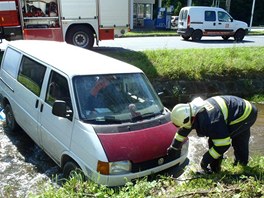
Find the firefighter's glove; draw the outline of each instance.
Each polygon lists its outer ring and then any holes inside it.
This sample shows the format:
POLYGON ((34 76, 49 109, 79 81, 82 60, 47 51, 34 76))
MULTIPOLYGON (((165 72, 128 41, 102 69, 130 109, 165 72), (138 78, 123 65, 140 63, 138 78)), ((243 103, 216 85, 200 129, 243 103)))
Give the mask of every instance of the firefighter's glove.
POLYGON ((217 173, 221 171, 221 167, 222 159, 224 158, 221 157, 217 159, 216 159, 211 163, 210 164, 210 169, 213 171, 211 172, 217 173))
POLYGON ((209 165, 212 161, 214 159, 210 156, 209 152, 206 152, 204 155, 200 164, 201 167, 205 174, 206 172, 208 174, 212 173, 212 171, 209 167, 209 165))
POLYGON ((172 146, 170 146, 167 150, 167 155, 171 157, 176 158, 180 157, 181 153, 181 148, 176 148, 172 146))
POLYGON ((202 169, 205 173, 210 173, 211 171, 209 167, 207 166, 210 165, 202 160, 200 164, 200 165, 202 169))

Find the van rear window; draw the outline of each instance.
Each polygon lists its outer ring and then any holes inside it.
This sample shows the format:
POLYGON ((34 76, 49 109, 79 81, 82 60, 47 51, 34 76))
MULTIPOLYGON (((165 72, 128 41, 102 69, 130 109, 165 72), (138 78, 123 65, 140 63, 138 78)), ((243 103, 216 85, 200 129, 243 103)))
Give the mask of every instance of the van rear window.
POLYGON ((20 53, 10 48, 7 48, 5 53, 5 57, 3 61, 3 69, 8 73, 14 78, 16 78, 17 73, 21 55, 20 53))
POLYGON ((182 10, 179 15, 179 20, 186 20, 187 19, 188 11, 189 10, 182 10))

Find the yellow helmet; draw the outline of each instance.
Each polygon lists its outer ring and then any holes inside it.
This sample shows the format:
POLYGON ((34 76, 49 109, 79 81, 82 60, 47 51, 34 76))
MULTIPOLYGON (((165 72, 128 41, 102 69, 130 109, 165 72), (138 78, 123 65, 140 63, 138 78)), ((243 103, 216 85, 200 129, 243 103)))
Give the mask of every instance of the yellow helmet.
POLYGON ((189 104, 188 103, 186 104, 177 104, 173 109, 171 113, 171 119, 173 123, 177 126, 182 128, 183 127, 189 129, 191 128, 191 117, 192 117, 191 113, 191 109, 189 104))
POLYGON ((191 118, 194 116, 200 111, 202 107, 204 107, 205 102, 202 98, 198 97, 199 98, 195 98, 192 102, 185 104, 177 104, 173 109, 171 113, 171 119, 173 123, 177 126, 182 128, 183 127, 189 129, 192 127, 191 118))

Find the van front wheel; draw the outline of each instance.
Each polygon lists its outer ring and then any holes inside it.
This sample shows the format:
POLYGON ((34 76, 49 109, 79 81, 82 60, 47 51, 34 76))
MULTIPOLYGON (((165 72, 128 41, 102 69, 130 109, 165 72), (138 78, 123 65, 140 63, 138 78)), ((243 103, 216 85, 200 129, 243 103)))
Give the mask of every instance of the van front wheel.
POLYGON ((237 31, 234 36, 235 41, 240 42, 244 39, 245 33, 245 31, 241 29, 237 31))
POLYGON ((81 169, 76 162, 72 161, 67 161, 69 162, 66 162, 63 168, 63 174, 64 178, 71 178, 77 175, 81 175, 82 178, 84 178, 83 175, 83 173, 81 169))
POLYGON ((14 116, 13 111, 10 104, 7 104, 4 111, 6 116, 6 125, 10 131, 14 132, 15 131, 19 129, 19 126, 16 121, 14 116))
POLYGON ((195 41, 200 41, 202 37, 202 31, 200 30, 195 30, 192 35, 192 40, 195 41))

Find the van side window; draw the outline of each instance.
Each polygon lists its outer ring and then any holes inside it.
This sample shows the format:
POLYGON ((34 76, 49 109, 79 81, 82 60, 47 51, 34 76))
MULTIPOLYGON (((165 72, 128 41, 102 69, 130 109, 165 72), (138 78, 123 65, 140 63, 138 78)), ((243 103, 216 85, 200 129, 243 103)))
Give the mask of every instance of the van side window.
POLYGON ((10 48, 8 48, 6 49, 5 58, 3 60, 3 69, 14 78, 16 78, 18 70, 21 54, 18 52, 10 48))
POLYGON ((19 70, 18 77, 18 81, 35 94, 35 95, 40 96, 40 93, 44 77, 46 69, 46 67, 29 58, 25 56, 23 56, 19 70))
POLYGON ((215 11, 205 11, 205 21, 216 21, 216 15, 215 11))
POLYGON ((70 95, 68 83, 66 78, 63 76, 57 73, 58 72, 51 71, 50 78, 48 83, 48 87, 45 101, 52 106, 56 99, 57 100, 61 100, 65 101, 69 109, 72 109, 72 105, 70 95))
POLYGON ((231 18, 227 13, 220 11, 218 11, 218 20, 222 22, 231 22, 231 18))

